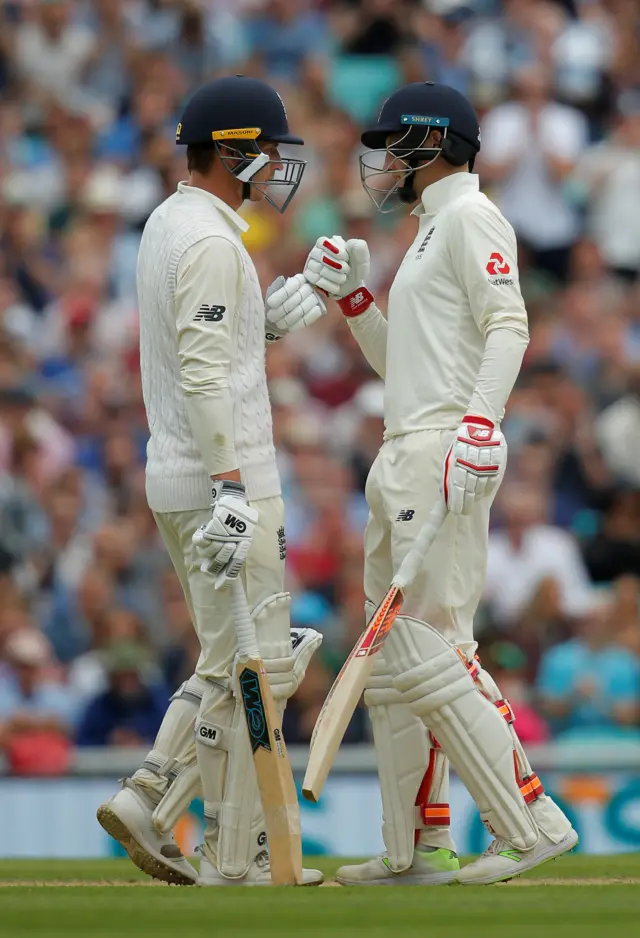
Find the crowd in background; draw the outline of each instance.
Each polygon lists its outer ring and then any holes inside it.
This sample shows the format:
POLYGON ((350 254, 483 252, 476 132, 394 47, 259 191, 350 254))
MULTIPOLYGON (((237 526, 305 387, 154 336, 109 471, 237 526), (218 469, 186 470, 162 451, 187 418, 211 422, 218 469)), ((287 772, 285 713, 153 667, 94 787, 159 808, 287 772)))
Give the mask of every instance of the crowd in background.
MULTIPOLYGON (((486 593, 476 621, 482 659, 514 705, 524 742, 601 738, 640 740, 640 16, 636 0, 80 0, 0 0, 0 747, 15 772, 54 771, 65 766, 71 741, 81 745, 144 745, 152 740, 171 691, 192 672, 198 648, 177 578, 168 563, 144 497, 145 418, 140 395, 135 277, 137 247, 146 218, 185 176, 184 152, 173 143, 177 116, 192 88, 217 74, 242 73, 268 78, 283 93, 293 131, 304 138, 307 166, 300 190, 285 215, 247 203, 242 210, 251 226, 245 237, 264 288, 278 275, 300 272, 310 246, 321 233, 366 238, 372 254, 370 287, 382 309, 395 271, 416 230, 408 215, 379 216, 359 184, 359 134, 387 94, 407 80, 447 82, 471 97, 482 119, 482 151, 476 165, 484 191, 499 204, 519 235, 522 286, 530 317, 531 344, 503 426, 509 445, 509 469, 493 511, 486 593)), ((382 439, 382 389, 334 307, 322 322, 269 348, 267 366, 287 516, 288 573, 293 624, 317 627, 326 637, 285 717, 288 740, 307 741, 330 682, 363 626, 362 536, 366 515, 364 480, 382 439)), ((360 711, 348 731, 352 742, 368 739, 368 724, 360 711)))

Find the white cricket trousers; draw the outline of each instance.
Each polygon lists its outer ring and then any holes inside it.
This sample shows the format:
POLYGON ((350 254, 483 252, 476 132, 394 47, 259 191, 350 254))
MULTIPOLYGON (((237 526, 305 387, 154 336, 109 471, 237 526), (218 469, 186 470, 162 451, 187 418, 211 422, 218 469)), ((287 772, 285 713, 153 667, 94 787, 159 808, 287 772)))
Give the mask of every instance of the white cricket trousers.
MULTIPOLYGON (((385 441, 370 471, 366 486, 366 496, 370 511, 364 538, 365 562, 364 585, 366 597, 377 605, 383 598, 395 573, 436 501, 442 498, 443 461, 456 430, 426 430, 391 438, 385 441)), ((473 619, 483 591, 486 572, 489 519, 492 497, 475 504, 472 515, 462 516, 448 515, 425 560, 419 573, 407 592, 403 612, 435 627, 470 659, 478 646, 473 636, 473 619)))
MULTIPOLYGON (((231 612, 229 589, 215 591, 214 577, 200 570, 202 559, 192 542, 192 535, 199 526, 208 522, 211 517, 210 509, 164 513, 154 513, 155 520, 182 586, 193 624, 200 642, 201 652, 195 673, 202 678, 220 679, 230 677, 232 664, 237 650, 236 631, 231 612)), ((250 608, 272 595, 283 591, 285 566, 284 509, 281 495, 252 502, 259 514, 250 551, 243 569, 242 575, 250 608)))

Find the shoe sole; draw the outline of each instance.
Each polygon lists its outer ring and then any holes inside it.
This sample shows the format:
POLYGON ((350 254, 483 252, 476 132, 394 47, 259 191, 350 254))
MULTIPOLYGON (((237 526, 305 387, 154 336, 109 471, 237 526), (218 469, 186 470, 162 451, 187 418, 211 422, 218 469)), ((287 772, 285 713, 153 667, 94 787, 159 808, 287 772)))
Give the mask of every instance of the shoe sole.
POLYGON ((433 874, 427 879, 418 875, 403 876, 400 874, 393 878, 389 878, 369 880, 349 880, 336 876, 336 882, 343 886, 375 886, 379 887, 406 886, 435 886, 450 885, 456 882, 458 871, 440 874, 433 874))
POLYGON ((97 819, 103 829, 122 846, 135 866, 145 873, 154 878, 172 885, 188 886, 195 885, 196 870, 192 879, 176 870, 167 863, 152 855, 134 836, 124 823, 110 807, 103 805, 97 810, 97 819))
POLYGON ((529 870, 536 868, 573 850, 576 846, 578 842, 578 835, 576 831, 571 831, 572 836, 567 835, 566 845, 561 840, 560 844, 552 845, 547 849, 548 855, 543 855, 535 861, 521 867, 516 871, 509 873, 497 878, 494 877, 471 881, 466 881, 458 879, 458 884, 464 886, 476 886, 491 885, 509 881, 518 877, 529 870))
MULTIPOLYGON (((274 884, 270 882, 262 883, 250 882, 248 883, 240 881, 220 882, 203 882, 199 881, 195 884, 203 888, 236 888, 240 887, 249 888, 261 888, 270 887, 274 884)), ((324 879, 311 882, 296 883, 294 888, 310 888, 317 887, 323 884, 324 879)))

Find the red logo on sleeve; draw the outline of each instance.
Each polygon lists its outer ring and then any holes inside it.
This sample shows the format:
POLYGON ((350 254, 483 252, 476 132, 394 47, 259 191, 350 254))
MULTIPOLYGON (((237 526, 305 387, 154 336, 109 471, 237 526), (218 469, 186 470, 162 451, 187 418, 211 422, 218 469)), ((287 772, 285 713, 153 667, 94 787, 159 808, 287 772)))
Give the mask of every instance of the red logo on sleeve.
POLYGON ((493 252, 486 267, 487 272, 492 276, 500 275, 505 275, 510 273, 510 267, 501 254, 497 252, 493 252))

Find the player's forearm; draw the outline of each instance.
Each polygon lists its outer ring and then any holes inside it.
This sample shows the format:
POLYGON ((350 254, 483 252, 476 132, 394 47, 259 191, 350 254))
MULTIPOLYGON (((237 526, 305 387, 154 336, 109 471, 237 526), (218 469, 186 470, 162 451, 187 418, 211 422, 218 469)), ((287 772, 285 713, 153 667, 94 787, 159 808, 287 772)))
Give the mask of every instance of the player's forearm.
POLYGON ((485 417, 494 423, 499 422, 502 418, 507 401, 518 376, 529 339, 525 325, 514 328, 496 328, 488 333, 475 387, 468 409, 469 413, 485 417))
POLYGON ((368 362, 377 374, 384 380, 386 369, 387 330, 388 324, 386 319, 375 303, 371 303, 367 310, 359 316, 347 319, 351 330, 363 353, 368 362))
POLYGON ((183 386, 188 415, 193 435, 210 477, 226 478, 240 482, 237 457, 234 442, 233 402, 228 387, 213 383, 213 387, 207 384, 196 389, 183 386))

